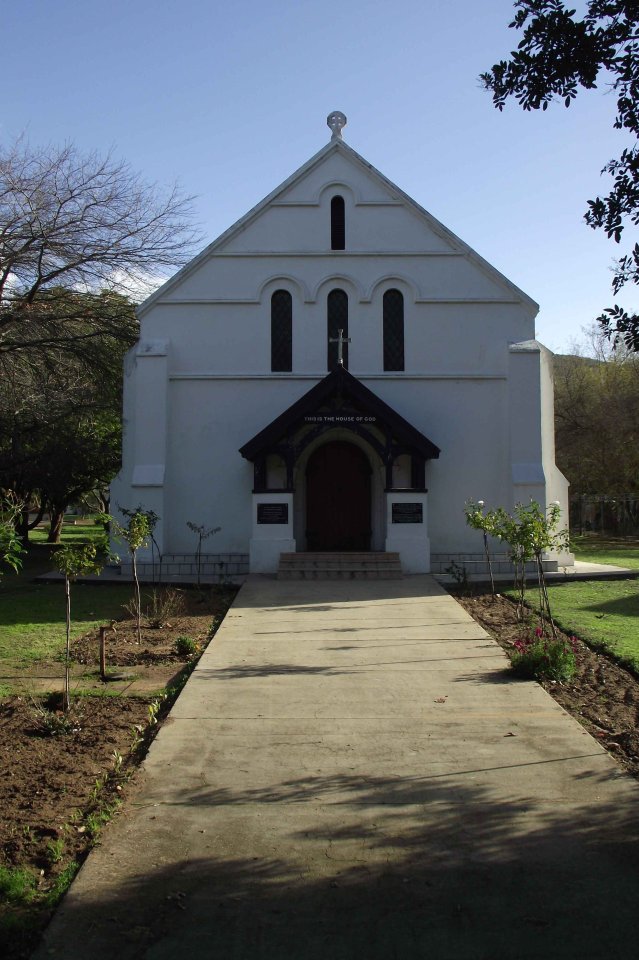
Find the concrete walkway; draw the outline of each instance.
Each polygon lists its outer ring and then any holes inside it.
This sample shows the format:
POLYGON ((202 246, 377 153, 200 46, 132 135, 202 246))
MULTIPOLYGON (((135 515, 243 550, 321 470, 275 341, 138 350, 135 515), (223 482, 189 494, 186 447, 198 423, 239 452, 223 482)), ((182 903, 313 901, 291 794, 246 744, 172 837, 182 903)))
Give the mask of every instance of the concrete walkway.
POLYGON ((637 950, 639 887, 639 785, 622 773, 599 745, 536 684, 511 679, 503 652, 429 576, 394 581, 304 583, 251 577, 179 699, 147 758, 142 786, 131 809, 105 832, 103 845, 91 854, 50 928, 36 957, 167 960, 498 960, 630 957, 637 950))

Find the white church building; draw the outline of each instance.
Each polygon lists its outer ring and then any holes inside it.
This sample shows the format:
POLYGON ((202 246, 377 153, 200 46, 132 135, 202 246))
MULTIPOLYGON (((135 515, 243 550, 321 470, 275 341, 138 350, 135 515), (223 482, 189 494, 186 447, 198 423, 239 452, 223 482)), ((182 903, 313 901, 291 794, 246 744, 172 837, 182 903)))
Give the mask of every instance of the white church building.
POLYGON ((480 535, 465 524, 464 504, 470 498, 510 509, 533 498, 543 507, 558 500, 567 518, 568 483, 555 466, 551 354, 534 339, 537 304, 343 141, 341 132, 347 118, 338 111, 328 116, 331 140, 281 185, 218 238, 139 307, 140 337, 125 364, 123 467, 112 486, 112 509, 144 507, 159 515, 154 540, 175 572, 189 572, 198 540, 187 524, 222 529, 203 543, 209 573, 276 572, 282 553, 397 552, 404 573, 440 572, 455 559, 460 564, 481 552, 480 535))

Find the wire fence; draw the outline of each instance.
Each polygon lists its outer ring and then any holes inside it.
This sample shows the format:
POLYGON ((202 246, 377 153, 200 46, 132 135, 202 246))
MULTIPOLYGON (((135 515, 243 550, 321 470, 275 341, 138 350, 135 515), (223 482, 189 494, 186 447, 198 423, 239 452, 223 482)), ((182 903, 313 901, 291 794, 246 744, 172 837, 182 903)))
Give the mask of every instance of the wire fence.
POLYGON ((610 536, 627 536, 639 534, 639 496, 624 496, 616 497, 592 495, 583 495, 570 499, 570 527, 572 532, 582 534, 590 532, 610 536))

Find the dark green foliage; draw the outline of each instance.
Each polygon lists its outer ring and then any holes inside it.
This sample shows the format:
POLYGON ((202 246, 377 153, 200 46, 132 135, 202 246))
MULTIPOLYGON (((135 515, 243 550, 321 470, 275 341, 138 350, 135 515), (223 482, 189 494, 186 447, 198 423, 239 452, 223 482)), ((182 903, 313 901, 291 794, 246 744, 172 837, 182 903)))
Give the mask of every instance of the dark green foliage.
MULTIPOLYGON (((515 16, 509 26, 524 34, 508 60, 502 60, 481 76, 484 87, 492 92, 494 105, 502 111, 508 97, 514 97, 524 110, 547 109, 549 102, 558 101, 569 107, 581 88, 594 90, 601 83, 615 91, 617 111, 613 127, 630 134, 632 143, 606 165, 601 172, 613 178, 609 194, 589 201, 584 220, 592 227, 605 230, 607 236, 619 243, 625 226, 639 224, 639 34, 639 5, 636 0, 589 0, 583 17, 560 0, 517 0, 515 16)), ((639 315, 614 304, 597 319, 608 335, 617 342, 623 341, 630 350, 639 351, 639 315)), ((639 283, 639 244, 635 243, 631 250, 617 262, 612 287, 616 294, 626 282, 639 283)))
POLYGON ((534 636, 521 639, 515 642, 515 649, 511 659, 511 665, 514 673, 524 679, 549 680, 560 682, 568 680, 575 674, 576 664, 574 648, 574 638, 567 642, 562 636, 552 637, 545 636, 538 627, 534 636))
MULTIPOLYGON (((84 312, 87 335, 99 327, 98 316, 105 303, 114 304, 123 325, 121 339, 102 335, 85 342, 86 356, 84 360, 53 345, 42 351, 0 352, 0 487, 10 490, 27 503, 35 501, 44 503, 53 516, 61 519, 66 506, 97 489, 105 490, 119 466, 121 439, 121 389, 124 352, 137 335, 133 303, 115 294, 90 295, 56 289, 46 294, 46 302, 53 298, 60 303, 71 301, 84 312)), ((51 539, 57 542, 60 533, 57 528, 51 539)))
POLYGON ((627 355, 613 353, 598 360, 575 356, 554 356, 554 373, 556 463, 571 484, 571 497, 595 495, 619 498, 639 495, 639 357, 633 354, 627 355))
POLYGON ((197 643, 193 639, 186 636, 179 636, 175 642, 176 651, 179 656, 183 656, 185 657, 190 656, 197 652, 198 647, 197 643))

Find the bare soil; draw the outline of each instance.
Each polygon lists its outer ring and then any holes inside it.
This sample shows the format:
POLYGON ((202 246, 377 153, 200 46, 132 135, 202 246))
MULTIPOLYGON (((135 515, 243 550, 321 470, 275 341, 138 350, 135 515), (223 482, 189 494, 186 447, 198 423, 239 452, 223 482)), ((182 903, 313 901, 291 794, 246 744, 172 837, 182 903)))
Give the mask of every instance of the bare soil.
MULTIPOLYGON (((60 711, 59 678, 42 678, 53 692, 45 696, 12 696, 0 702, 0 868, 25 868, 36 881, 31 904, 7 902, 0 891, 0 954, 7 960, 29 956, 52 909, 55 892, 71 862, 79 864, 99 838, 99 830, 135 788, 132 775, 158 728, 148 697, 131 696, 131 678, 145 671, 159 687, 172 677, 187 676, 198 655, 181 656, 174 645, 179 636, 190 637, 202 649, 218 628, 237 591, 217 588, 201 592, 180 590, 176 608, 152 627, 143 620, 142 639, 138 644, 135 619, 129 618, 115 624, 115 632, 108 634, 107 671, 123 678, 103 683, 98 679, 99 635, 97 631, 78 639, 73 645, 75 677, 89 695, 74 697, 71 712, 66 716, 60 711), (80 674, 88 672, 93 676, 93 683, 83 683, 80 674), (100 687, 104 695, 94 696, 95 687, 100 687)), ((170 705, 170 698, 163 702, 164 713, 170 705)))

